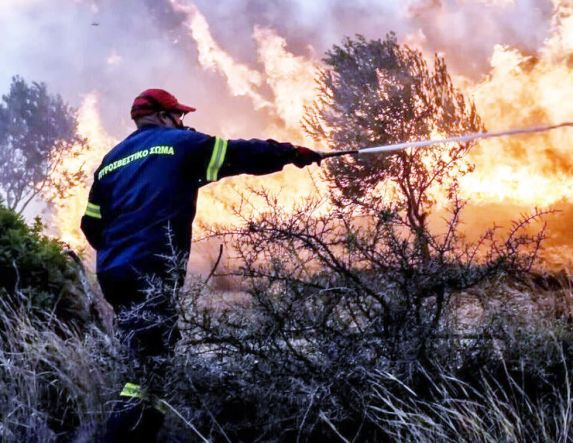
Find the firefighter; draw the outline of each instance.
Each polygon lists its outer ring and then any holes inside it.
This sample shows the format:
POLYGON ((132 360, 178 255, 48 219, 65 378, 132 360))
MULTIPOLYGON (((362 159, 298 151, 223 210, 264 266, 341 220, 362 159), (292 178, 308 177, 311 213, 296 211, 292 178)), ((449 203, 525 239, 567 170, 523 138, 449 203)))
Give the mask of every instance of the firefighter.
POLYGON ((229 140, 204 134, 183 126, 183 117, 196 109, 179 103, 173 95, 162 89, 148 89, 135 98, 130 112, 138 129, 109 152, 95 172, 86 211, 81 222, 81 227, 89 243, 97 252, 97 278, 105 297, 113 307, 118 317, 118 330, 137 364, 140 379, 126 381, 107 424, 105 441, 138 442, 155 441, 162 424, 164 411, 159 402, 165 364, 179 336, 176 325, 177 319, 175 300, 165 295, 174 291, 154 291, 150 298, 150 288, 165 285, 171 288, 180 287, 184 278, 191 244, 191 225, 195 216, 198 191, 201 187, 226 177, 245 173, 259 175, 280 171, 287 163, 302 167, 320 162, 321 156, 310 149, 272 140, 229 140))

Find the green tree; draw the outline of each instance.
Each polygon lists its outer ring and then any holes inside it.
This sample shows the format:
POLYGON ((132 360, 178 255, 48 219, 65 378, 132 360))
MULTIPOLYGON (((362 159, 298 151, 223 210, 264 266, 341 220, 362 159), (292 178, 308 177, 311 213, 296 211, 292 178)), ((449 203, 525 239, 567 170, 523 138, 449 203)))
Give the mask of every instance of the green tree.
MULTIPOLYGON (((53 312, 60 318, 78 324, 85 324, 88 317, 87 306, 88 296, 82 288, 77 267, 67 254, 63 243, 49 238, 42 234, 43 225, 37 217, 33 226, 28 226, 20 215, 5 207, 0 200, 0 299, 7 300, 14 306, 24 304, 34 310, 34 314, 46 316, 53 312)), ((3 328, 0 319, 0 332, 3 328)))
MULTIPOLYGON (((347 38, 340 47, 336 45, 326 53, 324 68, 318 77, 318 97, 307 113, 304 123, 306 129, 316 140, 329 145, 332 150, 351 149, 420 139, 440 135, 454 135, 481 130, 482 125, 473 103, 468 102, 460 92, 454 88, 444 60, 436 55, 431 70, 420 52, 398 44, 395 34, 389 33, 384 40, 367 40, 360 35, 355 39, 347 38)), ((427 232, 427 218, 435 202, 430 191, 436 184, 445 187, 451 199, 455 197, 459 177, 473 169, 464 158, 471 145, 467 144, 439 145, 431 149, 403 151, 396 155, 376 155, 348 157, 328 161, 326 172, 340 204, 359 203, 376 195, 371 192, 381 183, 393 182, 396 191, 389 209, 415 237, 422 255, 429 259, 427 232)))
POLYGON ((83 171, 66 171, 60 168, 65 157, 75 155, 86 146, 85 140, 78 135, 76 111, 65 103, 60 96, 48 94, 46 84, 34 82, 28 84, 20 77, 15 76, 12 80, 9 93, 2 96, 0 103, 0 186, 7 207, 21 213, 34 198, 41 196, 47 199, 55 197, 65 197, 71 188, 85 178, 83 171))

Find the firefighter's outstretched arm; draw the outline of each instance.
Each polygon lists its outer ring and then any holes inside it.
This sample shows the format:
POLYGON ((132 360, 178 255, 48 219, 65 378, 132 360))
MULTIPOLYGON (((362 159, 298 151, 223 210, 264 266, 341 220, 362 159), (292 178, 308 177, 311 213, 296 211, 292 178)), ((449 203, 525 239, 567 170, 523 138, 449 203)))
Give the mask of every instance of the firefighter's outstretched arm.
POLYGON ((97 181, 94 175, 94 181, 90 191, 86 210, 81 220, 81 229, 85 235, 90 245, 97 250, 101 248, 102 244, 102 234, 104 223, 101 210, 101 199, 97 181))
POLYGON ((319 163, 322 158, 321 155, 310 149, 293 145, 289 143, 282 143, 272 140, 260 140, 256 139, 246 140, 227 140, 216 137, 206 173, 207 181, 212 182, 224 177, 247 173, 245 174, 262 175, 280 171, 286 164, 293 164, 299 167, 303 167, 315 163, 319 163))

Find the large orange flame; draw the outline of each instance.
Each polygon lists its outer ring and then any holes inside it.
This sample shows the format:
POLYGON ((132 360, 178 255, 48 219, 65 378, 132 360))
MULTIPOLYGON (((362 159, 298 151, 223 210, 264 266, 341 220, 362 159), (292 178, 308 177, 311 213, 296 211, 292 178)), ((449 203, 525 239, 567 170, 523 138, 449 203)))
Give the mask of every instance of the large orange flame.
MULTIPOLYGON (((573 120, 573 18, 571 4, 568 0, 553 0, 555 11, 550 35, 536 54, 525 54, 514 48, 497 45, 491 57, 491 68, 488 76, 477 82, 456 76, 464 92, 473 98, 487 128, 493 130, 573 120)), ((190 38, 197 44, 199 62, 205 69, 214 71, 225 78, 230 94, 249 97, 255 109, 262 109, 274 118, 261 136, 288 140, 302 144, 311 144, 299 125, 306 106, 312 102, 314 94, 314 80, 319 62, 312 57, 297 56, 288 51, 286 41, 272 29, 255 27, 253 34, 260 68, 248 66, 234 59, 211 35, 209 24, 198 8, 178 0, 170 0, 173 7, 185 16, 190 38)), ((573 161, 570 153, 573 142, 573 129, 565 129, 543 134, 482 141, 471 154, 476 166, 475 172, 462 179, 462 192, 473 206, 490 204, 513 205, 521 208, 546 207, 561 201, 571 201, 573 197, 573 161)), ((313 193, 316 185, 322 190, 326 186, 317 179, 316 170, 299 170, 289 165, 283 173, 267 177, 239 177, 208 186, 200 198, 199 222, 210 224, 218 222, 226 223, 236 221, 229 208, 230 204, 239 200, 241 191, 250 186, 262 186, 278 194, 285 207, 296 204, 313 193)), ((77 167, 77 162, 84 162, 87 170, 93 170, 114 141, 106 134, 97 115, 97 97, 93 94, 85 98, 80 115, 82 134, 90 139, 92 150, 81 159, 70 161, 68 167, 77 167)), ((76 194, 57 213, 59 235, 74 246, 84 244, 77 227, 87 199, 86 189, 78 189, 76 194)), ((475 0, 506 8, 513 0, 475 0)), ((231 138, 242 135, 227 133, 219 134, 231 138)))
MULTIPOLYGON (((491 59, 491 74, 481 83, 469 88, 486 126, 491 130, 547 123, 556 123, 573 120, 573 70, 568 67, 567 60, 571 53, 556 49, 561 46, 562 38, 566 32, 573 31, 573 21, 569 21, 572 29, 558 27, 555 34, 548 40, 537 57, 524 55, 515 49, 497 46, 491 59)), ((475 173, 464 178, 463 187, 465 195, 475 202, 505 202, 533 206, 546 207, 564 198, 569 200, 573 195, 573 165, 570 156, 573 134, 569 128, 541 134, 483 141, 472 155, 477 167, 475 173)))
MULTIPOLYGON (((259 27, 254 28, 253 38, 257 46, 258 61, 262 64, 262 71, 247 66, 236 61, 215 41, 205 18, 195 6, 184 5, 178 0, 170 0, 176 10, 186 15, 186 25, 197 46, 199 63, 206 69, 219 71, 225 78, 230 92, 234 95, 244 95, 251 99, 255 109, 263 108, 274 118, 261 136, 303 144, 311 143, 300 126, 305 107, 312 103, 314 96, 314 80, 316 72, 316 63, 301 56, 296 56, 287 50, 287 42, 272 29, 259 27), (270 93, 264 91, 270 88, 270 93)), ((228 206, 240 199, 240 194, 249 188, 266 188, 271 193, 280 195, 282 203, 287 207, 292 207, 311 194, 319 182, 307 170, 298 170, 290 165, 284 173, 262 178, 256 177, 241 177, 209 186, 205 190, 205 199, 201 198, 201 207, 198 218, 198 225, 218 223, 228 224, 238 221, 228 206)), ((237 138, 242 134, 221 133, 224 137, 237 138)), ((265 205, 260 204, 260 211, 264 209, 265 205)), ((255 213, 259 207, 255 205, 255 213)))
MULTIPOLYGON (((69 171, 75 171, 81 168, 88 174, 88 184, 91 184, 92 178, 91 176, 107 152, 117 141, 109 136, 102 125, 97 106, 97 94, 93 92, 85 96, 80 107, 78 115, 78 134, 88 140, 89 148, 76 157, 67 157, 61 167, 69 171)), ((53 215, 56 222, 54 226, 57 236, 76 250, 84 250, 87 245, 79 227, 81 218, 85 210, 88 199, 89 187, 78 185, 65 200, 56 202, 53 215)))

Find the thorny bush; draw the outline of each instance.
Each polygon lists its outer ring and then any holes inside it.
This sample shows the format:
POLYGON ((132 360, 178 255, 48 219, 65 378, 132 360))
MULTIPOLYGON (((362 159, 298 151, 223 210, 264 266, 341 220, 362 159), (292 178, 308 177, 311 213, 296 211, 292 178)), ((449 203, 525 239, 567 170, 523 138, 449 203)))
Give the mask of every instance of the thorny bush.
MULTIPOLYGON (((557 346, 549 346, 548 333, 509 327, 510 321, 493 322, 475 334, 502 337, 490 342, 454 338, 458 331, 450 320, 461 291, 479 283, 497 285, 501 278, 515 278, 530 268, 543 235, 528 235, 525 229, 540 213, 516 223, 502 242, 491 230, 472 248, 455 235, 460 206, 451 213, 452 232, 432 237, 432 261, 422 259, 408 233, 373 200, 369 210, 349 208, 325 212, 325 202, 314 201, 287 215, 275 199, 261 193, 270 210, 257 217, 247 216, 244 227, 225 232, 230 241, 235 240, 240 266, 231 275, 244 281, 240 300, 227 305, 212 301, 215 294, 198 279, 181 295, 180 322, 184 337, 170 363, 164 399, 171 408, 163 434, 168 441, 380 441, 398 438, 415 441, 445 441, 456 435, 481 435, 485 438, 515 441, 539 428, 548 441, 567 441, 566 430, 571 418, 566 405, 570 400, 561 387, 571 386, 567 364, 571 349, 567 323, 559 323, 564 331, 557 346), (490 420, 482 413, 494 404, 502 405, 490 420), (461 432, 469 419, 474 429, 461 432), (440 423, 433 432, 428 423, 440 423), (550 398, 551 409, 541 400, 550 398)), ((0 383, 5 394, 0 411, 3 426, 0 432, 5 441, 88 441, 98 436, 117 392, 133 370, 119 347, 90 325, 82 337, 50 314, 40 318, 28 314, 38 280, 26 285, 19 286, 0 303, 0 383)), ((12 246, 4 249, 15 256, 12 246)))
MULTIPOLYGON (((200 423, 211 423, 210 434, 246 441, 313 441, 345 438, 374 441, 388 436, 367 411, 375 371, 386 371, 405 381, 416 378, 417 369, 443 356, 446 366, 451 352, 442 338, 452 332, 445 320, 453 309, 452 300, 464 290, 494 277, 523 274, 531 269, 544 233, 528 234, 527 227, 544 214, 537 212, 516 222, 501 240, 494 227, 484 233, 477 243, 469 244, 460 236, 458 226, 463 203, 454 200, 445 234, 426 233, 431 254, 429 261, 410 231, 377 199, 366 205, 333 208, 322 200, 309 201, 293 212, 284 211, 274 196, 258 193, 270 210, 257 216, 246 216, 243 227, 213 233, 233 242, 238 262, 236 270, 218 276, 240 277, 243 282, 243 302, 215 306, 207 304, 205 288, 199 283, 192 291, 183 312, 186 376, 173 378, 189 385, 177 388, 203 394, 192 419, 200 423)), ((448 369, 456 369, 460 362, 454 359, 448 369)))

